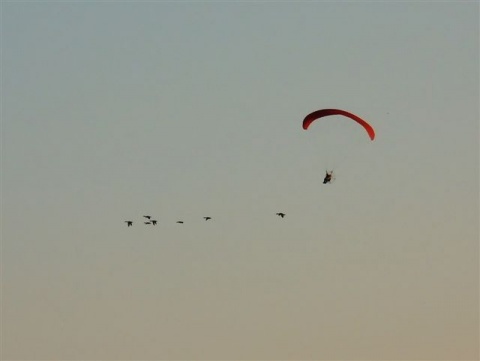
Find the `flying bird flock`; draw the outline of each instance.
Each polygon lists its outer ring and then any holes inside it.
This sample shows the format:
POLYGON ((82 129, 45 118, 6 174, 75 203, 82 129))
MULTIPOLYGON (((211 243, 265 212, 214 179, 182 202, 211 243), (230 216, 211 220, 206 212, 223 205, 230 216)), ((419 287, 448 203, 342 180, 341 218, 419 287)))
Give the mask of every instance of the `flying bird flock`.
MULTIPOLYGON (((157 223, 157 220, 151 219, 151 216, 146 215, 142 216, 148 220, 143 222, 146 225, 154 225, 154 227, 157 223)), ((134 222, 130 220, 126 220, 123 222, 127 223, 127 227, 132 227, 134 222)), ((277 213, 276 214, 276 215, 282 217, 280 218, 284 218, 286 214, 281 212, 277 213)), ((202 218, 206 221, 212 220, 212 217, 208 216, 206 216, 202 218)), ((178 224, 184 224, 184 222, 183 220, 179 220, 175 222, 178 224)))

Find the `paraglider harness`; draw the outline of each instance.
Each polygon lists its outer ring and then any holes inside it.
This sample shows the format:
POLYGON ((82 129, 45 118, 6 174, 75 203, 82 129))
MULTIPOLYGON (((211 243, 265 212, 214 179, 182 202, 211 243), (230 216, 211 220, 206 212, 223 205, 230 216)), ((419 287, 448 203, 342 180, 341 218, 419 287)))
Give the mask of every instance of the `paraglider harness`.
POLYGON ((327 170, 323 181, 323 184, 331 183, 331 182, 333 178, 333 170, 329 172, 327 170))

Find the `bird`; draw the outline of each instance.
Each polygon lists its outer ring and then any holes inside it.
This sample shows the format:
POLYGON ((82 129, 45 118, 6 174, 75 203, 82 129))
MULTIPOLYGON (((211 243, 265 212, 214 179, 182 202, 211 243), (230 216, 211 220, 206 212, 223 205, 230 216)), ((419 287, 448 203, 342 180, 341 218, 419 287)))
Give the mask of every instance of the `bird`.
POLYGON ((206 219, 204 220, 207 221, 213 218, 207 216, 202 218, 206 219))
POLYGON ((126 224, 127 222, 127 227, 129 227, 133 225, 133 221, 125 221, 126 224))
POLYGON ((285 216, 285 213, 280 212, 278 213, 275 214, 279 216, 282 218, 286 217, 285 216))
POLYGON ((183 224, 185 222, 181 221, 177 221, 176 223, 183 224))
POLYGON ((151 220, 151 222, 154 226, 155 225, 157 224, 157 220, 151 220))
POLYGON ((151 219, 151 216, 145 215, 142 217, 149 219, 151 219))
POLYGON ((150 222, 144 222, 144 224, 148 225, 152 223, 150 222))

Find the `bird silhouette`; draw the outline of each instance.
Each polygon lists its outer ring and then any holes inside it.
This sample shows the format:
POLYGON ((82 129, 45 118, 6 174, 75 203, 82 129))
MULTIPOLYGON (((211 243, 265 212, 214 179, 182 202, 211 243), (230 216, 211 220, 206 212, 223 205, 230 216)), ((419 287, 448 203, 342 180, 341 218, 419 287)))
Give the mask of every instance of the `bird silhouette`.
POLYGON ((142 217, 149 219, 151 219, 151 216, 145 215, 142 217))
POLYGON ((148 224, 147 225, 151 224, 151 222, 144 222, 144 224, 148 224))
POLYGON ((181 221, 177 221, 176 223, 183 224, 185 222, 181 221))
POLYGON ((206 219, 204 220, 207 221, 213 218, 207 216, 202 218, 206 219))
POLYGON ((129 227, 133 225, 133 221, 125 221, 126 224, 127 222, 127 227, 129 227))
POLYGON ((279 216, 282 218, 286 217, 285 216, 285 213, 280 212, 278 213, 275 214, 279 216))
POLYGON ((154 226, 155 225, 157 224, 157 220, 151 220, 151 222, 154 226))

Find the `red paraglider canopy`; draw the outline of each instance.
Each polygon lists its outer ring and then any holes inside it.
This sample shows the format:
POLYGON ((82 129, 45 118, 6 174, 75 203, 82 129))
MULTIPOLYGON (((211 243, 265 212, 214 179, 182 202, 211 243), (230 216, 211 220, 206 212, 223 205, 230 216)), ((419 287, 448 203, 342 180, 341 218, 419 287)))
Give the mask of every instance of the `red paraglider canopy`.
POLYGON ((367 132, 371 140, 373 141, 375 137, 375 132, 372 126, 368 124, 365 120, 349 112, 343 110, 337 109, 322 109, 313 112, 309 114, 304 118, 303 123, 303 129, 307 130, 312 122, 319 118, 332 115, 341 115, 345 116, 354 120, 362 126, 367 132))

